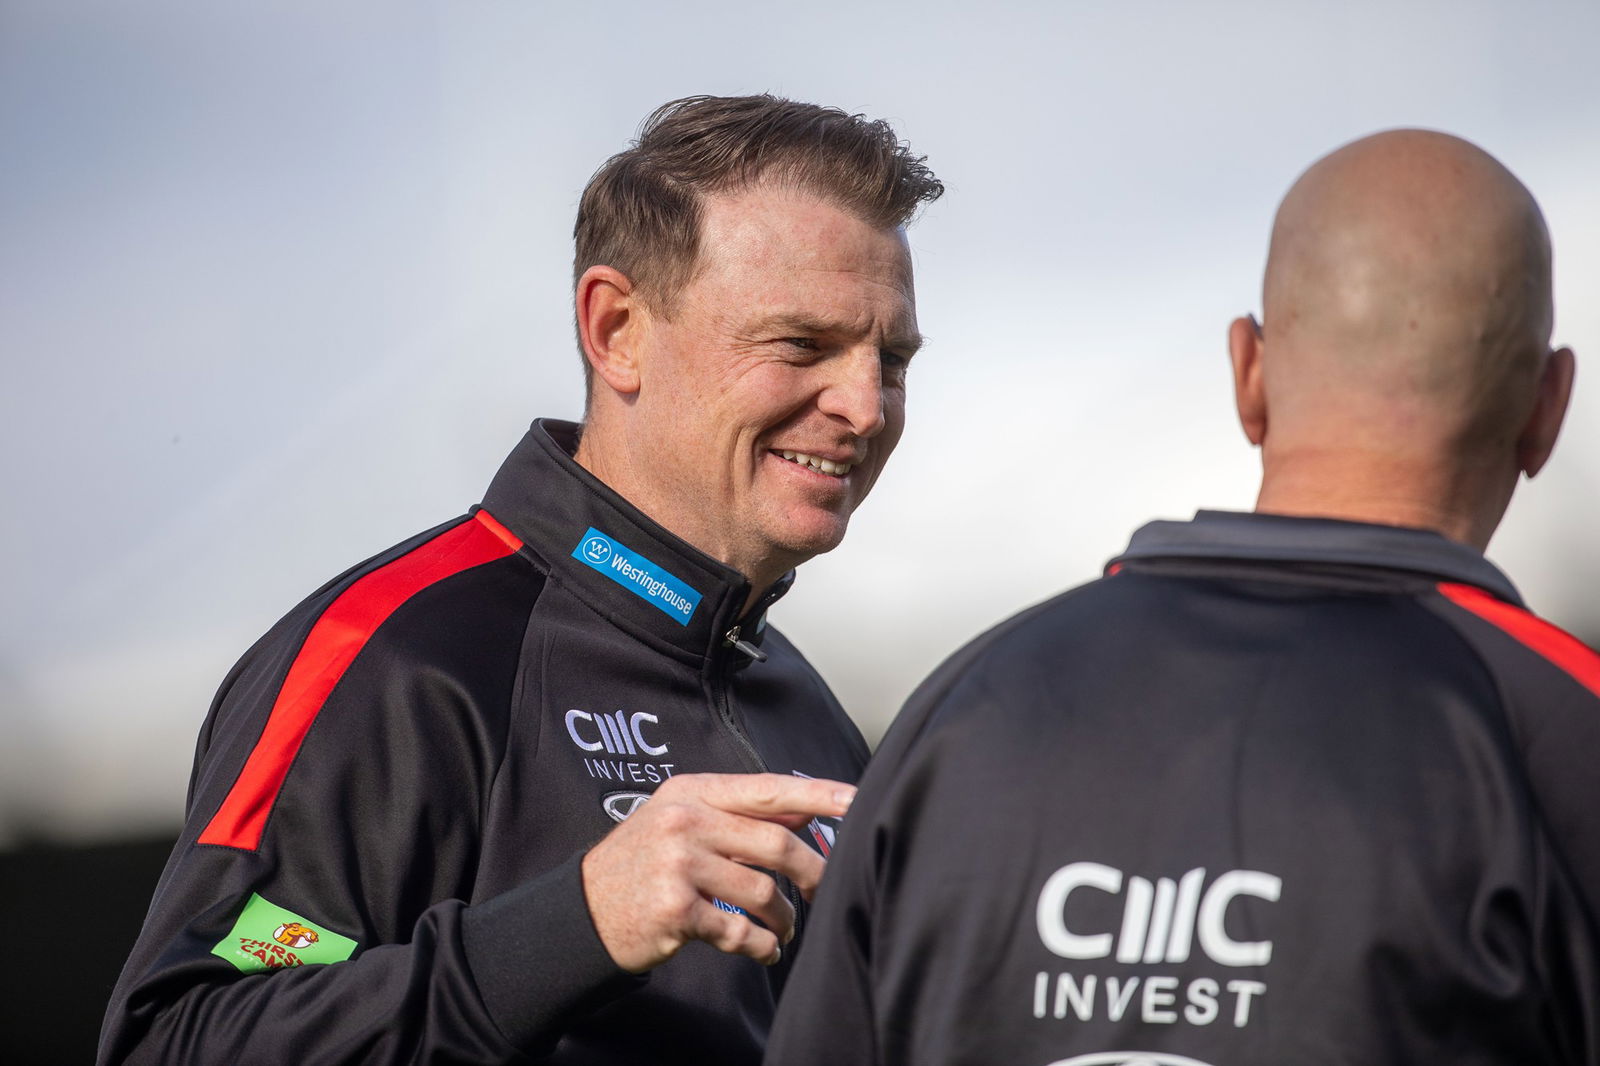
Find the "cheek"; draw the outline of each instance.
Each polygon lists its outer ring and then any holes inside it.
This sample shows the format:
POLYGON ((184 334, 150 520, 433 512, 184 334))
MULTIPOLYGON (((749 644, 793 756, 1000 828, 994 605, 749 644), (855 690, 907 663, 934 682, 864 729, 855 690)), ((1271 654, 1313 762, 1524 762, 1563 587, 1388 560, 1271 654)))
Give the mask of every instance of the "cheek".
POLYGON ((732 408, 731 415, 746 428, 756 431, 769 430, 806 410, 810 399, 816 393, 816 384, 808 379, 804 369, 774 364, 753 370, 731 385, 726 403, 732 408))
POLYGON ((906 421, 905 396, 903 390, 890 394, 886 394, 884 401, 884 427, 879 436, 879 443, 885 459, 897 444, 904 430, 906 421))

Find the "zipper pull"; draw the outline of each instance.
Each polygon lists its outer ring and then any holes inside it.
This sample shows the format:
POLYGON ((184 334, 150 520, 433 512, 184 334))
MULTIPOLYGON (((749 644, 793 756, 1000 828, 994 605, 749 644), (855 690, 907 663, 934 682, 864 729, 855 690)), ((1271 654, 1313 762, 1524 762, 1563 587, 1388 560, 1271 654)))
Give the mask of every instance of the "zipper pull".
POLYGON ((758 647, 747 641, 741 639, 741 626, 736 625, 725 634, 725 645, 733 647, 751 659, 756 662, 764 662, 767 658, 766 654, 758 647))

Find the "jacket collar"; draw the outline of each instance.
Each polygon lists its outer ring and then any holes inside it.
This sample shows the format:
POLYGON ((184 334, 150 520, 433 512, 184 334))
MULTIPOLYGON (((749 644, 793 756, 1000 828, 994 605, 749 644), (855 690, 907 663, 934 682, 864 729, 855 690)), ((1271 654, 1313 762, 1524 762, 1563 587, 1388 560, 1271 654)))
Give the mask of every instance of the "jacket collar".
POLYGON ((738 625, 737 640, 759 647, 765 628, 765 610, 791 587, 792 571, 775 584, 744 620, 740 617, 751 586, 741 573, 715 560, 651 520, 574 460, 580 427, 570 421, 537 419, 495 475, 481 506, 548 566, 551 576, 609 621, 657 649, 685 661, 712 660, 736 668, 749 663, 750 655, 737 651, 727 635, 738 625))
POLYGON ((1153 521, 1135 532, 1126 551, 1111 563, 1144 558, 1197 558, 1354 565, 1420 573, 1437 579, 1472 584, 1520 607, 1523 601, 1509 578, 1476 550, 1432 531, 1332 519, 1200 510, 1191 521, 1153 521))

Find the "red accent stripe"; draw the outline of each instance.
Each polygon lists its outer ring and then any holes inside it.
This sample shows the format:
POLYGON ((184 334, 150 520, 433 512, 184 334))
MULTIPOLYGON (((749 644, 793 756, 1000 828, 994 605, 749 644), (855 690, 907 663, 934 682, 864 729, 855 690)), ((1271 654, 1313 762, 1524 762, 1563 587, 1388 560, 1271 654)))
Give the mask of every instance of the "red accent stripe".
POLYGON ((253 850, 258 847, 269 815, 304 738, 335 686, 375 631, 412 595, 456 573, 512 554, 522 542, 481 510, 474 521, 463 522, 352 583, 317 619, 288 672, 261 735, 227 797, 199 837, 199 842, 253 850))
POLYGON ((474 514, 474 518, 485 526, 513 552, 519 551, 524 542, 485 510, 481 509, 474 514))
POLYGON ((831 857, 831 848, 826 838, 814 818, 807 826, 822 855, 825 859, 831 857))
POLYGON ((1597 696, 1600 696, 1600 654, 1558 627, 1477 587, 1463 584, 1442 583, 1437 586, 1439 592, 1452 602, 1496 626, 1564 671, 1597 696))

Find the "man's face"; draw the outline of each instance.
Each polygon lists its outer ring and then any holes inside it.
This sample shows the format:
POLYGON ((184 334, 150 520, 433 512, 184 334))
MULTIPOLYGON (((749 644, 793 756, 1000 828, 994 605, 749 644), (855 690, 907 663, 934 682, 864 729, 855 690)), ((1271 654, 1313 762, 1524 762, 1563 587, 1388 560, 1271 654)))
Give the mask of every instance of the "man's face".
POLYGON ((902 231, 875 228, 838 208, 801 193, 760 187, 706 200, 699 269, 664 316, 646 312, 639 353, 640 385, 632 420, 641 432, 630 446, 636 469, 652 482, 635 501, 665 526, 756 580, 765 581, 841 542, 851 514, 870 490, 903 431, 906 367, 919 344, 909 255, 902 231))

